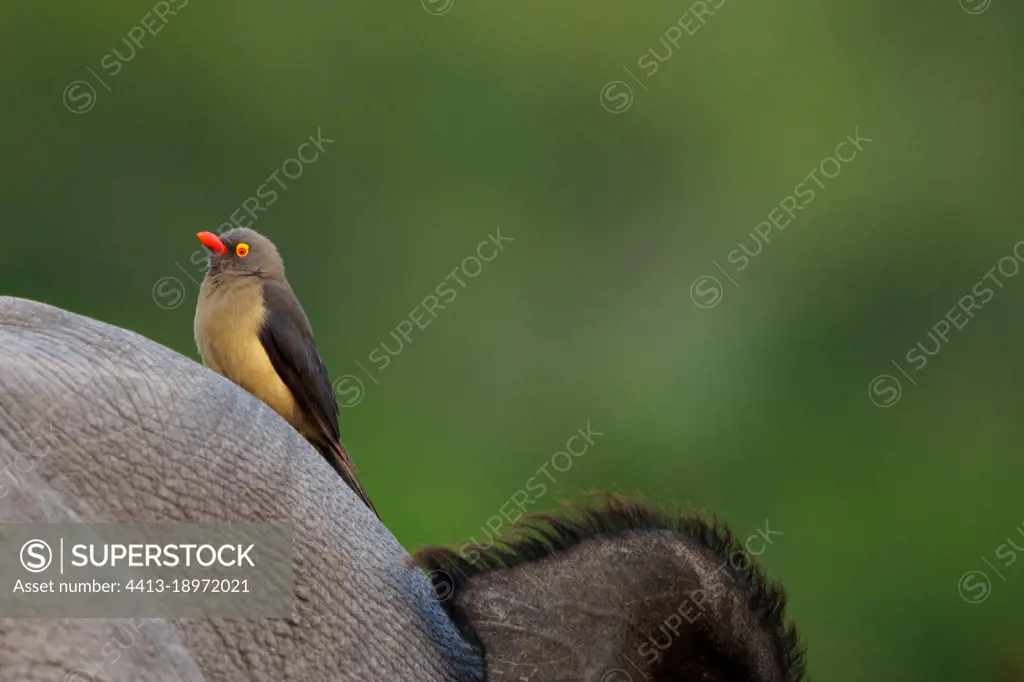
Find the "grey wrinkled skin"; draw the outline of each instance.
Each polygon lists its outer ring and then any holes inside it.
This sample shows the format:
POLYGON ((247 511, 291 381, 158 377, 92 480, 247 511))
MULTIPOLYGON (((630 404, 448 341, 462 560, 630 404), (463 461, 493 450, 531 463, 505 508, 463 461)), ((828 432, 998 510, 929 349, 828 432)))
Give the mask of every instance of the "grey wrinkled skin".
POLYGON ((407 680, 419 682, 481 679, 480 665, 435 599, 431 584, 419 570, 409 568, 407 553, 314 449, 275 413, 241 389, 189 359, 135 334, 35 302, 0 296, 0 522, 192 522, 281 520, 293 524, 296 586, 293 618, 253 620, 36 620, 0 618, 0 680, 88 682, 167 682, 407 680), (115 664, 104 658, 103 646, 132 639, 115 664))

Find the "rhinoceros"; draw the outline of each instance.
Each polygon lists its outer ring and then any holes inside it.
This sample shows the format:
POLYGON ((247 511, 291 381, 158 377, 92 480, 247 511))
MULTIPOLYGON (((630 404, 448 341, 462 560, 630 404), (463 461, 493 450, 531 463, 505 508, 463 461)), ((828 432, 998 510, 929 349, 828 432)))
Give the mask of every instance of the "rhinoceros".
POLYGON ((290 618, 13 618, 0 613, 0 680, 14 682, 172 681, 215 682, 250 680, 318 682, 360 680, 410 682, 502 680, 625 682, 647 680, 794 682, 804 674, 804 650, 785 614, 786 594, 763 576, 751 555, 719 524, 612 495, 551 514, 525 516, 512 536, 489 546, 427 547, 411 556, 300 434, 255 397, 188 358, 132 332, 33 301, 0 296, 0 521, 7 523, 235 522, 277 520, 293 528, 294 601, 290 618))

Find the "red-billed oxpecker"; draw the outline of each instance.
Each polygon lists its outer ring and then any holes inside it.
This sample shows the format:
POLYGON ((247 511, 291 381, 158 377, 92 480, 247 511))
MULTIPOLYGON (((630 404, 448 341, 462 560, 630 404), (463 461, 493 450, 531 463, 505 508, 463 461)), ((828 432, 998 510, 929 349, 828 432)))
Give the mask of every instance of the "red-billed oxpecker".
POLYGON ((284 265, 276 247, 269 239, 250 229, 237 228, 218 236, 210 232, 201 232, 196 236, 210 251, 210 265, 200 289, 194 325, 195 339, 204 364, 254 395, 273 409, 309 440, 371 510, 376 511, 358 478, 354 463, 340 440, 337 401, 328 373, 318 353, 310 323, 286 278, 284 265))

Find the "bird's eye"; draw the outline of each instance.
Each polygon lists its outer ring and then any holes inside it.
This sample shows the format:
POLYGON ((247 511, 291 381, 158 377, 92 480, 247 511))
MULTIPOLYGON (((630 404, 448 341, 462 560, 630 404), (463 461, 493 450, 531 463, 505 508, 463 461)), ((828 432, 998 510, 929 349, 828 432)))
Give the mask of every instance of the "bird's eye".
POLYGON ((236 248, 236 253, 238 257, 245 258, 249 253, 249 245, 243 243, 239 243, 236 248))

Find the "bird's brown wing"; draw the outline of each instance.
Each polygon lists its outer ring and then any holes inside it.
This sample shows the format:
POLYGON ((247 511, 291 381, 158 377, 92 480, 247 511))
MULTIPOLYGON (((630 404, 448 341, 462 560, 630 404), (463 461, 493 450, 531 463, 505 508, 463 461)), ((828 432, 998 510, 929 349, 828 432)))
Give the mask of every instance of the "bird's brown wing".
POLYGON ((266 281, 263 285, 264 304, 268 312, 258 336, 276 371, 310 421, 320 432, 320 442, 313 443, 321 453, 349 485, 372 510, 376 511, 365 490, 358 479, 355 465, 340 440, 338 422, 338 405, 328 373, 318 353, 310 324, 288 283, 266 281))

